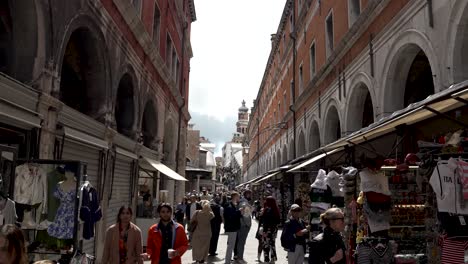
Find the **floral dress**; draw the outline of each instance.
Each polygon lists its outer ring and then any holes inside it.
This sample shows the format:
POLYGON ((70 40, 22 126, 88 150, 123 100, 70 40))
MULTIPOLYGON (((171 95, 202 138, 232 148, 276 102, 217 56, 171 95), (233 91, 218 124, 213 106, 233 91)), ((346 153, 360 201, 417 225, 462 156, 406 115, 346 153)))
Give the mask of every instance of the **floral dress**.
POLYGON ((74 214, 76 191, 72 190, 68 192, 63 191, 60 187, 57 187, 53 194, 57 198, 60 200, 60 205, 57 211, 54 222, 48 227, 48 234, 53 237, 61 239, 73 239, 74 234, 74 221, 75 223, 74 214))

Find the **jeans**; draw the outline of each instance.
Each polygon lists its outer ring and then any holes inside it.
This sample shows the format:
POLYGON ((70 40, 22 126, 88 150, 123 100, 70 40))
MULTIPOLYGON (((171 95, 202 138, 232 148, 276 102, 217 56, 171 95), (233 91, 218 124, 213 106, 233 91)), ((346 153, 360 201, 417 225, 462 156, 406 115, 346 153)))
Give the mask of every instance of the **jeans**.
POLYGON ((237 256, 238 258, 244 260, 244 251, 247 238, 248 234, 250 230, 250 226, 247 226, 243 225, 238 232, 236 245, 237 251, 236 250, 237 256))
POLYGON ((296 245, 295 250, 295 252, 288 252, 288 264, 303 264, 304 262, 304 254, 305 256, 304 250, 304 246, 300 245, 296 245))
POLYGON ((230 264, 234 248, 236 243, 237 233, 238 232, 226 232, 224 233, 228 236, 227 247, 225 258, 225 264, 230 264))

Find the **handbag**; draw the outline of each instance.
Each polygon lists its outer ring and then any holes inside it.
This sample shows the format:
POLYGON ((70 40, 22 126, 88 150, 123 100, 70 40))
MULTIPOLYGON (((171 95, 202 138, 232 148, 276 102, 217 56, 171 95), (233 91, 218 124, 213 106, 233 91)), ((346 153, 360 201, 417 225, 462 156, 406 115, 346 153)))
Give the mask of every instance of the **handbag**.
POLYGON ((197 216, 198 212, 197 210, 194 215, 194 216, 190 222, 189 228, 188 231, 192 233, 194 232, 198 224, 197 216))

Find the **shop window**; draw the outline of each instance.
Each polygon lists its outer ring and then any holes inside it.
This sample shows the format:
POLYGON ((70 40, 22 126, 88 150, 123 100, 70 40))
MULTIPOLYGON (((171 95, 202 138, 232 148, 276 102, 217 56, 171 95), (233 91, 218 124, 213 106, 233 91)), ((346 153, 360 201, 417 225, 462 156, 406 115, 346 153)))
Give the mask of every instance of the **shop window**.
POLYGON ((331 11, 330 13, 326 19, 326 57, 328 58, 331 54, 333 52, 334 46, 334 38, 333 19, 333 14, 331 11))
POLYGON ((157 190, 157 178, 153 177, 158 174, 148 171, 140 171, 139 175, 138 184, 138 190, 137 209, 136 216, 139 218, 146 218, 151 219, 156 216, 155 208, 157 204, 156 200, 157 190))
POLYGON ((159 8, 156 2, 155 4, 154 12, 153 25, 153 41, 159 49, 160 30, 161 22, 161 17, 159 8))
POLYGON ((348 12, 349 20, 348 18, 349 26, 350 27, 351 27, 357 19, 359 16, 361 11, 360 8, 360 0, 348 0, 348 12))

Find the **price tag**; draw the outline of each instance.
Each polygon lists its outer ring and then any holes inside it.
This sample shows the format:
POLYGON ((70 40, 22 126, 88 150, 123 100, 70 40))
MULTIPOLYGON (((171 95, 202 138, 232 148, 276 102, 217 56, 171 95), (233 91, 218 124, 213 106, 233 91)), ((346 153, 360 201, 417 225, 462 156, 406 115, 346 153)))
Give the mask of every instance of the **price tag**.
POLYGON ((464 226, 466 226, 467 225, 465 220, 463 216, 459 216, 460 224, 464 226))

